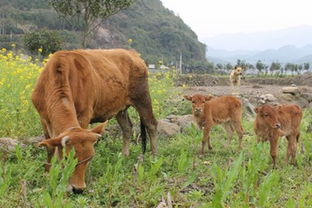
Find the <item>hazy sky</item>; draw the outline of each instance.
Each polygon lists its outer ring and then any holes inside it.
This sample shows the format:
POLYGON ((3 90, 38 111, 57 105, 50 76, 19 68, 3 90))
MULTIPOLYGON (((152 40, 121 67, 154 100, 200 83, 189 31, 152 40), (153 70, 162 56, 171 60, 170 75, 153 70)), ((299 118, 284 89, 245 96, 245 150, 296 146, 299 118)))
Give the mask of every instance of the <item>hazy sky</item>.
POLYGON ((163 2, 164 6, 172 10, 183 19, 185 23, 189 25, 197 34, 202 41, 205 37, 211 37, 226 33, 233 33, 242 32, 246 33, 262 31, 268 31, 303 25, 312 25, 312 0, 160 0, 163 2))

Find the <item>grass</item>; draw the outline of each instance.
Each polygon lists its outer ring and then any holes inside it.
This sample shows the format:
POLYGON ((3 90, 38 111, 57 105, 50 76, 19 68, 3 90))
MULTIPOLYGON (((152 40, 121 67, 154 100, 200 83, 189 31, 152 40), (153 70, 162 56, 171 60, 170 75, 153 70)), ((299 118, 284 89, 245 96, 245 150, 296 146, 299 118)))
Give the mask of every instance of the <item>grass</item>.
MULTIPOLYGON (((279 150, 276 169, 272 170, 271 160, 269 156, 269 143, 257 144, 252 129, 252 123, 244 119, 243 125, 246 132, 243 143, 244 149, 239 151, 237 139, 234 139, 230 146, 224 149, 226 139, 224 130, 219 127, 214 128, 211 135, 213 150, 207 152, 203 158, 199 158, 198 154, 201 144, 202 132, 193 126, 182 133, 171 138, 159 137, 159 155, 153 156, 147 153, 142 161, 141 148, 133 143, 130 150, 131 154, 126 158, 121 155, 122 142, 120 138, 107 134, 96 144, 96 154, 87 171, 87 188, 83 194, 77 195, 65 192, 66 183, 76 161, 71 157, 61 163, 54 161, 50 173, 45 173, 43 165, 46 159, 46 150, 31 146, 22 147, 17 146, 14 152, 0 154, 0 207, 123 207, 156 207, 163 198, 167 198, 169 191, 174 207, 217 207, 280 207, 295 208, 312 207, 312 153, 311 134, 305 131, 307 126, 311 121, 311 110, 305 110, 300 140, 305 144, 305 153, 297 153, 298 166, 285 164, 284 160, 287 143, 285 139, 280 140, 279 150)), ((32 65, 30 61, 22 62, 14 60, 4 60, 0 58, 1 65, 6 67, 0 71, 1 78, 6 77, 0 89, 1 101, 0 115, 1 129, 0 136, 8 136, 18 138, 41 134, 38 118, 29 101, 32 86, 41 69, 36 64, 32 65), (22 79, 12 73, 18 68, 26 65, 21 73, 25 76, 30 73, 34 73, 30 79, 8 83, 8 79, 15 80, 22 79), (23 103, 19 93, 24 91, 29 83, 31 87, 24 92, 27 105, 23 103), (14 109, 21 109, 14 114, 14 109), (9 67, 7 61, 14 65, 9 67)), ((166 73, 151 76, 150 81, 151 92, 155 113, 159 119, 169 114, 183 114, 190 111, 190 104, 186 104, 180 100, 177 90, 172 90, 174 75, 166 73)), ((2 56, 7 56, 7 52, 2 52, 2 56)), ((134 116, 134 110, 130 113, 134 116)))

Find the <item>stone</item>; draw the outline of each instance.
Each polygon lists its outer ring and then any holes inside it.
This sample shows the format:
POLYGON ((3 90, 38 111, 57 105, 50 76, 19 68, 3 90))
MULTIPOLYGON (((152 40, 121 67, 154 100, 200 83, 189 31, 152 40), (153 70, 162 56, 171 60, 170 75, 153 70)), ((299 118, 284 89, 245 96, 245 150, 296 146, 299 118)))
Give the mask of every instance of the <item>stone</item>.
POLYGON ((277 101, 276 97, 274 95, 270 94, 265 94, 260 96, 259 97, 258 103, 259 102, 261 104, 269 103, 273 103, 277 101))
POLYGON ((158 132, 160 135, 167 136, 171 137, 181 132, 181 127, 180 127, 176 124, 175 123, 171 123, 169 120, 165 119, 161 120, 159 120, 158 123, 158 132))
POLYGON ((10 138, 0 138, 0 151, 10 152, 14 151, 17 145, 21 143, 18 140, 10 138))
POLYGON ((283 87, 282 90, 283 93, 288 94, 296 95, 300 93, 300 92, 299 88, 295 86, 290 86, 292 87, 283 87))

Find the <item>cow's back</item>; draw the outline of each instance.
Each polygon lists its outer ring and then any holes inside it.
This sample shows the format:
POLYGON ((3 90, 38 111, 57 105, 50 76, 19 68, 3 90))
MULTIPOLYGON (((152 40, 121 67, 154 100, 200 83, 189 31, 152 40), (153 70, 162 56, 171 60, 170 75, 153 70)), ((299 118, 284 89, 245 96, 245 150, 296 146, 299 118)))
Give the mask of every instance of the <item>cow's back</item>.
MULTIPOLYGON (((242 113, 241 106, 242 105, 240 99, 233 96, 222 96, 220 97, 214 98, 206 103, 205 106, 205 110, 214 118, 212 119, 223 121, 236 119, 234 117, 241 116, 242 113)), ((239 120, 242 118, 236 118, 239 120)))
POLYGON ((276 107, 278 112, 278 119, 281 124, 282 128, 282 130, 286 131, 295 130, 299 130, 300 123, 303 115, 301 108, 297 105, 293 104, 288 104, 290 105, 284 105, 278 106, 276 107))
POLYGON ((110 50, 85 50, 63 51, 55 52, 46 65, 38 80, 32 96, 32 100, 40 115, 44 117, 49 117, 48 112, 52 111, 46 108, 54 104, 50 102, 59 99, 61 104, 68 103, 74 105, 74 110, 80 123, 85 121, 80 120, 90 120, 94 118, 104 121, 110 118, 130 104, 131 106, 130 91, 134 81, 138 79, 147 80, 147 69, 144 62, 136 52, 122 49, 114 49, 110 50))

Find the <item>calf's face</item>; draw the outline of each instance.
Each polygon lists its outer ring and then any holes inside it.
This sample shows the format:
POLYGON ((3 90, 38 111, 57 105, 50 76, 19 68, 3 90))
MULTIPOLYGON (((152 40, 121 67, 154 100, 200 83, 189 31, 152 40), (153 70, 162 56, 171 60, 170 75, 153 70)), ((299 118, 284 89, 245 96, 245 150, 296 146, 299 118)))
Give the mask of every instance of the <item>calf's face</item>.
POLYGON ((213 98, 212 96, 206 96, 198 94, 194 94, 196 95, 190 96, 185 95, 184 98, 192 102, 192 109, 193 115, 197 116, 201 116, 204 111, 204 107, 205 103, 213 98))
POLYGON ((67 155, 73 147, 75 151, 75 157, 78 161, 76 165, 75 169, 72 175, 69 180, 69 189, 76 193, 82 193, 86 186, 85 181, 85 174, 88 163, 90 162, 95 153, 94 146, 96 142, 98 137, 100 137, 105 128, 106 122, 98 126, 91 130, 83 129, 79 127, 68 130, 59 135, 58 137, 45 140, 39 143, 38 142, 38 146, 44 146, 50 149, 58 150, 54 152, 60 158, 62 158, 63 147, 67 155))
POLYGON ((278 111, 275 109, 277 108, 270 105, 266 104, 265 105, 258 107, 254 109, 257 114, 257 122, 262 123, 272 128, 276 129, 281 128, 281 125, 279 121, 278 120, 278 111))
POLYGON ((235 67, 234 70, 235 75, 240 76, 238 75, 242 75, 243 69, 240 67, 235 67))

